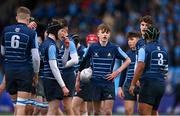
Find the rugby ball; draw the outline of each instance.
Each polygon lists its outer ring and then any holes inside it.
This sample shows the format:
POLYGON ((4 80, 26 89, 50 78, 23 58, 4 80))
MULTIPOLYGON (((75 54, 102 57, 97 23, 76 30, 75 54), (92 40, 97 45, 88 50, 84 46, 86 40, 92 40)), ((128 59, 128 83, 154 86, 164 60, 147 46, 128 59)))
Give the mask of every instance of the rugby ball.
POLYGON ((92 77, 92 69, 90 68, 86 68, 80 72, 80 80, 83 82, 89 82, 91 77, 92 77))

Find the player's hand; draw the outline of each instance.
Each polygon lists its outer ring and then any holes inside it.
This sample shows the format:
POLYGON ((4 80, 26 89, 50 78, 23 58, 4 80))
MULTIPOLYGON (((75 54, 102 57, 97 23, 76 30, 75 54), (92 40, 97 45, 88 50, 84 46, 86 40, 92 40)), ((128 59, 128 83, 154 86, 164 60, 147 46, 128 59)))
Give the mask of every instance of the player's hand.
POLYGON ((124 93, 122 87, 119 87, 118 91, 118 95, 122 100, 124 96, 124 93))
POLYGON ((113 73, 109 74, 106 75, 106 79, 109 80, 114 80, 118 75, 119 74, 118 71, 114 71, 113 73))
POLYGON ((65 85, 63 88, 62 86, 62 89, 64 96, 68 96, 69 95, 69 91, 65 85))
POLYGON ((140 87, 140 83, 139 79, 136 83, 136 86, 139 87, 140 87))
POLYGON ((65 47, 66 49, 69 48, 70 42, 69 38, 67 37, 65 37, 64 40, 65 47))
POLYGON ((134 92, 135 86, 133 85, 131 85, 129 89, 129 93, 134 96, 134 92))
POLYGON ((30 28, 34 30, 36 30, 37 26, 36 22, 34 21, 33 21, 29 23, 28 26, 30 28))
POLYGON ((35 73, 33 79, 33 84, 34 86, 38 84, 38 80, 39 78, 37 73, 35 73))

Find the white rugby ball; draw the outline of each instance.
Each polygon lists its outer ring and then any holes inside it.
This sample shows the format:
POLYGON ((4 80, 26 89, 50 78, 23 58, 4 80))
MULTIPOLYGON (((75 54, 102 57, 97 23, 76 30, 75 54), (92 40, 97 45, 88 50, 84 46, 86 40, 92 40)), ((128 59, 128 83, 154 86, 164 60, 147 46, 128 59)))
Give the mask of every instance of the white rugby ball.
POLYGON ((86 82, 90 81, 90 79, 92 76, 92 69, 90 68, 85 68, 85 69, 81 71, 80 75, 80 79, 82 82, 86 82))

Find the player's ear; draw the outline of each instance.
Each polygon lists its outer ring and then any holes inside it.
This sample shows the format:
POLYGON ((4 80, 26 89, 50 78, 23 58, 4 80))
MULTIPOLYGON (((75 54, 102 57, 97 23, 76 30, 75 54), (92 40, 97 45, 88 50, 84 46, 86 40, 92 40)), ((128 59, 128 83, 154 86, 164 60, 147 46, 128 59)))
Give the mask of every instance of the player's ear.
POLYGON ((18 20, 18 16, 16 16, 16 22, 18 20))

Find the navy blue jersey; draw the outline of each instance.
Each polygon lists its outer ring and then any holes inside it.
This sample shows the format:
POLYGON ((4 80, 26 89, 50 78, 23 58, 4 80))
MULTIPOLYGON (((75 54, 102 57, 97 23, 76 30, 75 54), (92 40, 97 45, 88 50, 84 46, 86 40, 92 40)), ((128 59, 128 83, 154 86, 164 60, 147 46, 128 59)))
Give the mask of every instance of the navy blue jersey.
POLYGON ((32 62, 31 51, 32 48, 38 48, 37 35, 35 31, 27 27, 28 26, 22 23, 17 23, 17 24, 5 27, 4 31, 3 29, 2 46, 4 46, 5 50, 5 55, 4 60, 7 67, 25 66, 32 66, 32 62))
POLYGON ((55 78, 50 67, 49 60, 57 60, 58 55, 59 51, 58 53, 58 47, 57 49, 56 43, 53 39, 49 38, 48 38, 42 43, 41 52, 42 57, 41 55, 42 59, 43 57, 43 61, 44 67, 43 65, 44 69, 43 67, 44 78, 52 79, 56 79, 55 78))
POLYGON ((124 83, 125 80, 130 80, 131 81, 133 79, 135 68, 137 57, 137 55, 135 50, 128 50, 126 53, 131 60, 131 62, 129 66, 124 70, 122 71, 121 76, 119 82, 119 86, 122 87, 124 83))
MULTIPOLYGON (((65 68, 63 63, 62 60, 63 54, 64 56, 65 46, 64 41, 60 41, 60 45, 59 50, 58 60, 59 66, 58 65, 59 69, 59 70, 64 71, 74 71, 75 70, 74 66, 68 67, 69 68, 65 68)), ((77 52, 73 39, 72 41, 71 37, 70 40, 69 51, 70 51, 68 60, 72 59, 70 58, 70 54, 78 53, 77 52)))
POLYGON ((73 67, 75 67, 75 71, 78 71, 80 65, 82 61, 86 48, 82 45, 80 45, 80 46, 77 50, 78 55, 79 59, 78 57, 79 61, 79 63, 78 64, 73 67))
POLYGON ((136 44, 136 50, 139 50, 140 48, 145 46, 145 41, 142 37, 141 40, 140 38, 136 44))
POLYGON ((113 44, 109 42, 108 43, 106 46, 101 46, 101 44, 99 43, 92 44, 87 51, 87 54, 86 52, 85 57, 82 62, 80 66, 79 72, 80 71, 82 71, 87 63, 93 65, 91 66, 93 71, 92 77, 91 79, 93 83, 98 84, 105 84, 112 83, 112 81, 108 81, 106 78, 107 73, 108 74, 111 74, 113 70, 114 64, 116 58, 118 59, 125 60, 128 56, 122 51, 120 47, 118 47, 113 44), (90 62, 92 63, 89 63, 90 62))
POLYGON ((142 75, 142 80, 145 79, 155 79, 161 81, 163 81, 164 83, 165 77, 166 72, 167 74, 168 68, 168 53, 166 51, 159 43, 155 42, 150 42, 145 45, 145 48, 141 48, 139 51, 138 61, 141 61, 145 63, 145 67, 144 71, 142 75))

